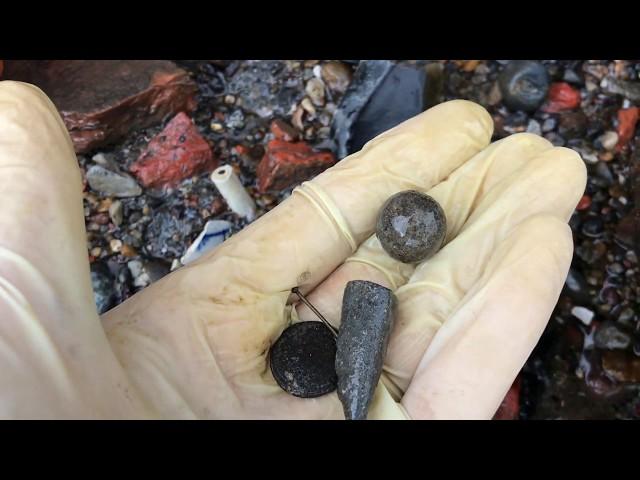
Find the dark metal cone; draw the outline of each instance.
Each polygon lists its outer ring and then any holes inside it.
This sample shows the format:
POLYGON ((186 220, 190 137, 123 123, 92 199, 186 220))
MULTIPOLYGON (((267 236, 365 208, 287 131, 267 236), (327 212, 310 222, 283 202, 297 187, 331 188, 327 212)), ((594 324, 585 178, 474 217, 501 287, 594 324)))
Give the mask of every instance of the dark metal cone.
POLYGON ((394 295, 389 289, 368 281, 357 280, 348 282, 344 294, 342 309, 342 319, 337 341, 336 364, 336 372, 338 376, 338 395, 343 405, 346 420, 359 420, 366 419, 369 407, 381 374, 393 320, 394 295))

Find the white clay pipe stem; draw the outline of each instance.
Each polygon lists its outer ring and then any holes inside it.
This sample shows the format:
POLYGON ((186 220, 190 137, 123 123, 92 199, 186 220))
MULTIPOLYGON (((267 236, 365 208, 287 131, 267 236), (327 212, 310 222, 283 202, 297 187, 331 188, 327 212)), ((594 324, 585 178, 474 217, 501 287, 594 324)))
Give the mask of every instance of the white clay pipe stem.
POLYGON ((252 221, 256 215, 256 207, 255 203, 242 184, 230 165, 223 165, 218 168, 212 173, 210 178, 217 188, 231 210, 238 215, 252 221))

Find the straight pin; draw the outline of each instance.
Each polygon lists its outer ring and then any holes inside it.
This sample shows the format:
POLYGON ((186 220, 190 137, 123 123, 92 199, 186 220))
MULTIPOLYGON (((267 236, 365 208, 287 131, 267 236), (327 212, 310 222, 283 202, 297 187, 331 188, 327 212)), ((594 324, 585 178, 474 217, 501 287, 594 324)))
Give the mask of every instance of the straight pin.
POLYGON ((336 338, 338 334, 338 330, 328 322, 324 316, 301 294, 298 287, 294 287, 292 290, 293 293, 297 295, 302 302, 326 325, 331 331, 336 338))

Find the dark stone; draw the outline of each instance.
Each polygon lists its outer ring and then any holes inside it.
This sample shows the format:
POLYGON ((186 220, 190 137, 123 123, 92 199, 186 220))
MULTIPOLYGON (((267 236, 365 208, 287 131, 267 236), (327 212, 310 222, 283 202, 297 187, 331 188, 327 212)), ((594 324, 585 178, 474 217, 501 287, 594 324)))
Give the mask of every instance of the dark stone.
POLYGON ((94 294, 94 298, 98 314, 102 314, 114 306, 116 300, 114 279, 108 268, 102 264, 98 263, 93 263, 90 270, 91 276, 92 286, 94 294))
POLYGON ((47 94, 59 111, 68 130, 77 153, 83 153, 120 140, 136 129, 145 128, 161 122, 165 118, 181 111, 190 112, 196 108, 195 96, 197 88, 187 72, 171 62, 162 60, 44 60, 40 61, 7 61, 5 79, 17 80, 35 84, 47 94))
POLYGON ((604 224, 601 218, 595 216, 591 216, 586 219, 582 224, 581 231, 585 236, 595 238, 599 237, 603 234, 604 230, 604 224))
POLYGON ((501 73, 498 78, 498 82, 502 95, 504 104, 511 110, 520 110, 528 112, 535 111, 542 103, 546 97, 549 86, 549 76, 544 65, 536 61, 521 60, 510 62, 501 73))
POLYGON ((414 263, 427 259, 438 251, 443 244, 446 234, 446 216, 440 205, 430 196, 413 190, 409 190, 395 194, 389 198, 380 211, 376 227, 376 234, 386 252, 393 258, 406 263, 414 263))
POLYGON ((599 326, 595 334, 594 339, 596 347, 607 350, 626 349, 631 345, 632 340, 630 335, 623 331, 613 322, 605 322, 599 326))
POLYGON ((203 221, 199 216, 193 219, 189 218, 186 211, 175 211, 167 209, 160 209, 155 212, 145 230, 145 248, 148 254, 153 257, 168 259, 181 257, 194 235, 200 232, 203 227, 203 221))
POLYGON ((622 95, 631 101, 636 102, 640 101, 640 82, 636 82, 623 80, 619 80, 612 77, 608 77, 606 85, 605 90, 609 93, 622 95))
POLYGON ((391 61, 379 60, 367 60, 360 63, 334 117, 332 127, 333 137, 337 147, 337 155, 340 159, 361 149, 368 141, 439 102, 442 94, 443 77, 441 68, 428 66, 422 69, 401 65, 394 65, 391 61))
POLYGON ((337 388, 337 379, 335 367, 336 355, 336 341, 332 331, 322 323, 313 321, 295 323, 286 328, 270 350, 270 364, 272 373, 279 386, 288 393, 297 397, 312 398, 328 394, 337 388))
POLYGON ((337 348, 335 364, 338 381, 338 395, 343 405, 346 420, 361 420, 366 419, 369 407, 380 377, 393 321, 394 295, 390 290, 375 283, 361 280, 347 282, 343 298, 341 323, 337 341, 337 348))
POLYGON ((583 303, 589 300, 588 285, 583 275, 574 268, 570 268, 565 283, 565 292, 575 300, 583 303))
POLYGON ((565 137, 580 137, 585 135, 588 122, 586 115, 581 111, 577 111, 573 112, 569 112, 563 113, 560 117, 558 131, 559 134, 565 137))

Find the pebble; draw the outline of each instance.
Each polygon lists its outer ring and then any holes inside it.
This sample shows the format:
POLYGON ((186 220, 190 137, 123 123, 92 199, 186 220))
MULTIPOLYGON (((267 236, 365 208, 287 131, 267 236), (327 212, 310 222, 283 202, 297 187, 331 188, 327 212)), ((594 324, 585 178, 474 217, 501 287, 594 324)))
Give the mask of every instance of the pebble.
POLYGON ((376 234, 384 250, 393 258, 406 263, 415 263, 429 258, 439 250, 445 239, 447 229, 446 216, 442 208, 432 197, 414 190, 408 190, 394 195, 387 200, 381 209, 376 226, 376 234))
POLYGON ((99 192, 102 194, 117 197, 128 197, 137 196, 142 193, 142 189, 133 178, 126 174, 122 173, 118 173, 107 169, 99 165, 93 165, 88 170, 86 176, 88 182, 92 190, 99 192))
POLYGON ((535 61, 520 60, 510 62, 499 75, 498 81, 502 96, 503 102, 506 106, 512 110, 519 110, 531 112, 537 109, 542 103, 546 97, 549 86, 549 76, 544 65, 535 61))
POLYGON ((395 298, 391 290, 372 282, 361 280, 347 282, 343 297, 341 323, 337 340, 335 367, 338 379, 338 396, 342 403, 346 420, 363 420, 367 418, 367 413, 381 374, 393 321, 393 313, 395 298))
POLYGON ((321 79, 316 78, 312 78, 306 83, 305 91, 315 106, 323 106, 325 103, 325 88, 324 84, 321 79))
POLYGON ((122 247, 123 243, 120 239, 114 239, 110 241, 110 250, 115 253, 120 252, 120 251, 122 247))
POLYGON ((626 352, 616 351, 604 351, 602 357, 602 368, 609 376, 620 382, 636 383, 640 381, 640 358, 637 358, 626 352))
POLYGON ((115 289, 114 280, 108 269, 103 264, 93 263, 91 266, 91 276, 92 286, 94 294, 94 298, 98 314, 102 314, 114 306, 115 300, 115 289))
POLYGON ((602 349, 610 350, 621 349, 623 350, 628 348, 631 344, 632 339, 630 335, 624 332, 612 322, 606 322, 601 324, 596 331, 594 338, 596 347, 602 349))
POLYGON ((296 323, 285 329, 273 345, 269 353, 271 371, 276 382, 283 390, 292 395, 304 398, 313 398, 328 394, 336 389, 338 381, 335 368, 336 356, 336 342, 333 332, 321 322, 310 321, 296 323))
POLYGON ((228 128, 240 130, 240 129, 244 128, 245 124, 245 119, 244 114, 241 109, 236 109, 226 120, 226 125, 228 128))
POLYGON ((545 119, 542 125, 542 131, 545 133, 552 131, 556 128, 557 124, 557 119, 553 117, 552 117, 545 119))
POLYGON ((123 219, 123 205, 121 201, 117 200, 112 202, 108 210, 109 215, 111 220, 116 226, 121 226, 123 219))
POLYGON ((331 90, 341 93, 345 92, 351 81, 353 75, 350 67, 341 62, 331 61, 322 65, 321 75, 323 80, 331 90))
POLYGON ((607 131, 597 139, 603 147, 603 148, 610 151, 616 147, 619 138, 617 133, 614 131, 607 131))
POLYGON ((588 121, 586 115, 580 109, 579 111, 563 113, 560 117, 558 129, 559 134, 565 137, 575 138, 584 136, 587 126, 588 121))
POLYGON ((624 309, 619 313, 617 321, 622 324, 625 325, 630 326, 630 322, 634 319, 635 315, 635 313, 633 309, 629 307, 628 307, 624 309))
POLYGON ((566 279, 565 284, 566 290, 570 296, 577 300, 584 301, 588 300, 588 285, 583 275, 574 268, 570 268, 566 279))
POLYGON ((300 105, 305 111, 311 115, 315 115, 316 111, 311 101, 308 97, 305 97, 302 101, 300 105))
POLYGON ((603 235, 604 229, 604 225, 603 221, 600 217, 596 216, 591 216, 586 219, 582 224, 581 231, 585 236, 593 238, 597 238, 603 235))
POLYGON ((527 127, 526 131, 533 134, 540 135, 542 134, 542 130, 540 124, 540 123, 533 119, 531 119, 528 124, 527 127))
POLYGON ((593 311, 585 307, 579 306, 574 306, 571 310, 571 314, 578 319, 585 325, 590 325, 595 315, 593 311))

